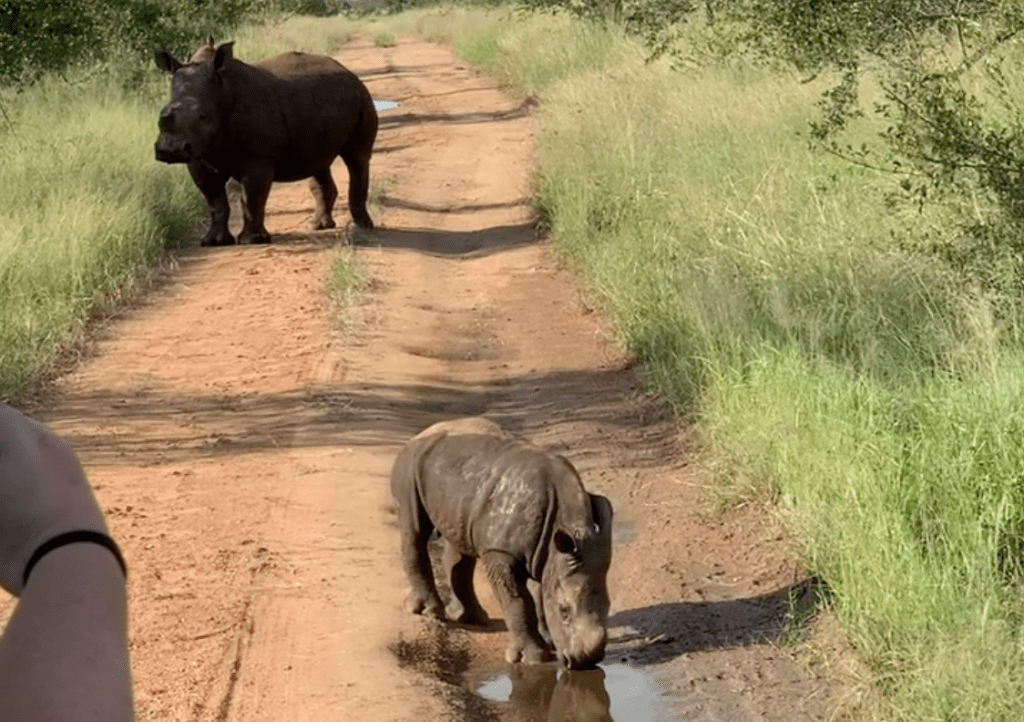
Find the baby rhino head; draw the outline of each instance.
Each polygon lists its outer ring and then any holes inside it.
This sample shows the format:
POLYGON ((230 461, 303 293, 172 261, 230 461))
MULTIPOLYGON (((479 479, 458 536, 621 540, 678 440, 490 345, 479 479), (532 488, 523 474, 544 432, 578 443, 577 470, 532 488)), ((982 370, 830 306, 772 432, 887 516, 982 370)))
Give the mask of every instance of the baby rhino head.
POLYGON ((603 659, 607 635, 606 627, 610 603, 607 582, 612 550, 612 506, 606 498, 589 494, 593 523, 589 528, 573 530, 557 529, 553 535, 541 582, 543 614, 557 657, 569 669, 592 667, 603 659))

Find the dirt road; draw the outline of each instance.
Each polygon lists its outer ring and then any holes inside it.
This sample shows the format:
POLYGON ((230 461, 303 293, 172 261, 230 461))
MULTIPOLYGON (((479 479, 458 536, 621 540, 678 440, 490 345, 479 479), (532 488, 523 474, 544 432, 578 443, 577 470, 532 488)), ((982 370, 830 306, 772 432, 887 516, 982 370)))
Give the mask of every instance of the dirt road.
MULTIPOLYGON (((374 211, 379 228, 359 250, 376 280, 358 337, 344 340, 333 330, 323 286, 332 248, 345 234, 303 230, 313 203, 304 184, 276 187, 267 208, 274 244, 185 252, 172 279, 144 305, 109 326, 93 358, 63 380, 53 401, 38 412, 78 448, 129 561, 132 644, 139 720, 398 720, 547 718, 553 670, 545 693, 512 692, 526 707, 486 702, 465 691, 492 672, 503 671, 504 632, 468 632, 401 613, 405 592, 386 478, 397 448, 411 435, 440 419, 481 413, 570 457, 591 490, 610 496, 616 510, 616 549, 612 572, 612 644, 607 658, 652 674, 659 720, 826 719, 836 690, 805 649, 772 641, 787 625, 787 598, 802 589, 782 538, 751 508, 715 517, 702 512, 704 475, 692 468, 669 410, 638 391, 637 373, 536 237, 529 206, 532 153, 532 105, 516 103, 437 46, 402 38, 394 48, 353 41, 337 57, 364 78, 375 97, 402 103, 384 114, 372 168, 375 186, 385 190, 374 211)), ((482 599, 494 617, 501 614, 486 592, 482 599)), ((348 185, 343 165, 335 169, 340 187, 348 185)))

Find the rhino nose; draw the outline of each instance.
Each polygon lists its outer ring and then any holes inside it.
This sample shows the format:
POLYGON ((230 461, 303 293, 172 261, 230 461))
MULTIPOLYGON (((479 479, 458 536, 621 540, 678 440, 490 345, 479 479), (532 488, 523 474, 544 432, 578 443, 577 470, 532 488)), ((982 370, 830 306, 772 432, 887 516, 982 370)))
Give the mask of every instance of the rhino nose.
POLYGON ((181 144, 175 143, 172 139, 168 139, 165 133, 162 132, 155 145, 155 156, 158 161, 169 163, 183 163, 191 161, 191 149, 190 144, 186 142, 181 144))
POLYGON ((571 649, 566 650, 560 654, 563 663, 567 669, 578 669, 596 666, 604 657, 607 638, 607 633, 604 625, 592 628, 577 636, 571 649))
POLYGON ((162 130, 168 130, 172 128, 174 123, 174 112, 175 110, 173 106, 168 106, 162 110, 159 120, 159 128, 162 130))

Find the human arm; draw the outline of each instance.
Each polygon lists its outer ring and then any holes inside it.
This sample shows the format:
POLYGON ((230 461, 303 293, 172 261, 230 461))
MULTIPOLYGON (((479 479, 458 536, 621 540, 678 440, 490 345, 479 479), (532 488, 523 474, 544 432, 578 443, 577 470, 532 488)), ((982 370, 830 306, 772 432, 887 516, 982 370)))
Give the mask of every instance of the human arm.
POLYGON ((105 521, 73 451, 51 432, 4 404, 0 404, 0 585, 21 599, 0 641, 0 720, 15 722, 126 722, 134 718, 127 642, 127 608, 125 578, 112 551, 94 543, 75 543, 59 546, 39 558, 26 583, 22 584, 26 564, 41 543, 73 529, 107 533, 105 521))

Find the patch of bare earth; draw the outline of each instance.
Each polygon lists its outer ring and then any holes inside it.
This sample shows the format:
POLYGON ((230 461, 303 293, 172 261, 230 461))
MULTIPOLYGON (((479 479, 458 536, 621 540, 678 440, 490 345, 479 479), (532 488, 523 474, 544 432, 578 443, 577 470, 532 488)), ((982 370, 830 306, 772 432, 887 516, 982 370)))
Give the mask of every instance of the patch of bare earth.
MULTIPOLYGON (((276 187, 268 207, 273 244, 185 252, 170 284, 108 328, 95 356, 63 380, 55 397, 39 413, 79 450, 130 564, 131 638, 139 720, 482 720, 512 718, 507 704, 482 701, 465 690, 489 671, 503 670, 504 631, 476 632, 403 614, 405 589, 387 480, 391 462, 403 442, 433 421, 481 413, 570 457, 591 490, 610 496, 617 514, 609 662, 627 661, 656 677, 664 720, 826 720, 835 708, 838 688, 806 647, 785 643, 791 601, 805 589, 782 536, 751 507, 716 516, 706 512, 704 477, 689 465, 688 451, 666 406, 640 392, 637 373, 536 236, 529 205, 533 134, 528 105, 515 103, 441 47, 406 38, 390 49, 354 41, 337 56, 364 79, 376 98, 398 100, 401 108, 383 113, 373 165, 378 228, 358 250, 378 281, 357 341, 336 337, 323 289, 332 249, 346 234, 303 230, 313 203, 304 183, 276 187)), ((487 592, 481 596, 493 617, 501 614, 487 592)), ((348 186, 344 167, 338 165, 338 187, 348 186)), ((339 199, 338 221, 347 221, 347 210, 339 199)))

